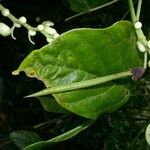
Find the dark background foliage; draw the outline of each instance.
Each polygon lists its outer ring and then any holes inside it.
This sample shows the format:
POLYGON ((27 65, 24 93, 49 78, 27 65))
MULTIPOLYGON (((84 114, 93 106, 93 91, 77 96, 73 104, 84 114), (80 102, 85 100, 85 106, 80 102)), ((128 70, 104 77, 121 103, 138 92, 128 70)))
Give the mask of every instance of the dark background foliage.
MULTIPOLYGON (((40 89, 43 88, 43 84, 36 80, 27 78, 23 73, 17 77, 12 76, 11 72, 17 68, 21 62, 32 50, 37 49, 47 44, 45 38, 39 33, 34 39, 36 45, 33 45, 28 41, 26 29, 22 28, 15 30, 15 36, 18 40, 14 40, 10 37, 0 37, 0 105, 0 150, 15 150, 19 149, 13 143, 10 138, 10 133, 19 130, 23 130, 34 131, 40 135, 42 139, 49 139, 65 131, 75 125, 76 120, 83 119, 71 114, 64 116, 57 114, 45 112, 40 103, 33 98, 31 99, 23 99, 24 96, 40 89), (38 124, 49 121, 50 121, 43 126, 37 127, 38 124)), ((69 150, 76 150, 80 149, 91 150, 126 150, 130 149, 137 150, 144 150, 149 148, 145 140, 144 131, 150 119, 150 109, 149 111, 150 103, 150 81, 149 72, 148 70, 145 76, 139 83, 130 99, 121 109, 114 113, 102 115, 93 126, 67 141, 58 144, 50 149, 69 150)), ((65 19, 75 14, 75 12, 71 11, 69 7, 69 3, 65 0, 29 0, 31 1, 23 0, 1 0, 1 3, 6 7, 17 17, 26 16, 29 24, 36 26, 46 20, 50 20, 55 23, 55 29, 60 33, 79 27, 90 27, 94 28, 107 27, 117 21, 123 19, 131 20, 128 11, 128 5, 126 0, 121 0, 117 3, 108 7, 73 19, 66 22, 65 19)), ((150 4, 149 0, 143 2, 141 18, 144 26, 144 30, 147 36, 150 37, 149 33, 150 29, 150 14, 149 12, 150 4)), ((12 26, 12 22, 1 16, 1 21, 11 26, 12 26)))

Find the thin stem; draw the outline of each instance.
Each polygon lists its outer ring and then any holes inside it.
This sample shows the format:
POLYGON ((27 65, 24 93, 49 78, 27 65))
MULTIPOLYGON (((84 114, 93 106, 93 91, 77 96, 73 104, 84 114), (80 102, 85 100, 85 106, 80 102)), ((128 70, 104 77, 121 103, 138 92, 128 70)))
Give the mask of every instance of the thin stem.
POLYGON ((139 21, 141 10, 142 4, 142 0, 138 0, 137 12, 136 13, 137 21, 139 21))
POLYGON ((68 21, 82 15, 95 11, 101 9, 110 5, 119 1, 120 0, 113 0, 113 1, 106 3, 103 5, 96 7, 92 9, 90 9, 87 11, 79 13, 70 17, 64 20, 67 21, 68 21))
POLYGON ((26 96, 26 98, 29 97, 34 97, 46 95, 51 94, 58 93, 62 92, 69 91, 77 89, 85 88, 98 85, 103 83, 117 79, 124 77, 130 76, 133 74, 129 71, 125 71, 127 72, 123 72, 119 73, 106 76, 98 78, 87 80, 79 82, 62 85, 59 85, 54 87, 45 89, 39 92, 32 94, 28 96, 26 96))
MULTIPOLYGON (((146 48, 147 46, 147 41, 145 36, 142 30, 140 29, 135 29, 138 39, 138 41, 142 42, 142 45, 143 43, 146 48)), ((137 21, 137 16, 135 15, 135 11, 133 1, 132 0, 128 0, 130 10, 131 16, 131 17, 133 24, 137 21)), ((137 12, 139 16, 140 15, 140 11, 141 7, 140 9, 142 3, 140 1, 142 0, 139 0, 138 3, 138 8, 137 12)))
POLYGON ((134 5, 132 0, 128 0, 130 10, 132 22, 135 23, 137 20, 135 13, 134 5))

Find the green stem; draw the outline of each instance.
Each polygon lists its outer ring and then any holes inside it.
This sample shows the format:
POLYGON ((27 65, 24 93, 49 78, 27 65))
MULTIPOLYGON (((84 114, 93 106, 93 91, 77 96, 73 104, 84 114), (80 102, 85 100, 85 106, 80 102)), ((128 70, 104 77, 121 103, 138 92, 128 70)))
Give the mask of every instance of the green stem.
MULTIPOLYGON (((19 24, 20 24, 19 21, 17 18, 10 13, 7 17, 13 22, 19 24)), ((23 26, 29 30, 32 30, 37 31, 37 28, 33 27, 26 23, 22 24, 21 25, 23 26)), ((7 9, 2 5, 0 3, 0 9, 1 13, 4 9, 7 9)))
POLYGON ((119 73, 106 76, 98 78, 87 80, 79 82, 62 85, 59 85, 54 87, 45 89, 39 92, 26 96, 26 98, 29 97, 33 97, 42 96, 50 94, 58 93, 62 92, 69 91, 77 89, 85 88, 98 85, 103 83, 117 79, 124 77, 130 76, 133 74, 129 71, 125 71, 127 72, 123 72, 119 73))
POLYGON ((137 19, 135 12, 134 5, 132 0, 128 0, 130 10, 132 22, 134 23, 138 20, 137 19))
MULTIPOLYGON (((136 23, 139 17, 140 17, 140 13, 141 9, 142 0, 139 0, 138 3, 138 7, 137 14, 138 16, 135 15, 135 11, 133 1, 132 0, 128 0, 130 10, 131 16, 131 18, 134 25, 135 21, 136 23)), ((140 41, 147 49, 147 41, 145 36, 142 30, 140 29, 135 29, 138 39, 138 41, 140 41)))
POLYGON ((141 10, 142 4, 142 0, 138 0, 137 12, 136 13, 137 21, 139 21, 141 10))
MULTIPOLYGON (((131 17, 133 24, 133 26, 135 22, 139 21, 141 9, 142 4, 142 0, 138 0, 137 12, 135 15, 135 12, 134 5, 132 0, 128 0, 130 10, 131 16, 131 17)), ((142 30, 140 29, 135 29, 135 30, 138 40, 139 41, 144 45, 147 50, 144 54, 144 68, 148 67, 147 66, 147 53, 148 51, 150 55, 150 50, 147 45, 147 40, 142 30)))
POLYGON ((95 11, 103 8, 113 4, 114 3, 118 2, 120 0, 114 0, 112 1, 107 3, 103 5, 87 10, 89 11, 82 12, 78 14, 72 16, 66 19, 65 21, 68 21, 82 15, 95 11))
MULTIPOLYGON (((14 23, 20 24, 21 25, 25 27, 26 29, 36 31, 37 33, 38 29, 35 27, 30 26, 28 23, 21 24, 19 23, 19 19, 15 17, 15 16, 10 13, 7 17, 8 18, 14 23)), ((38 31, 41 33, 46 37, 51 37, 51 36, 47 34, 47 33, 43 31, 38 31)), ((0 5, 0 9, 1 13, 4 9, 6 9, 1 3, 0 5)))

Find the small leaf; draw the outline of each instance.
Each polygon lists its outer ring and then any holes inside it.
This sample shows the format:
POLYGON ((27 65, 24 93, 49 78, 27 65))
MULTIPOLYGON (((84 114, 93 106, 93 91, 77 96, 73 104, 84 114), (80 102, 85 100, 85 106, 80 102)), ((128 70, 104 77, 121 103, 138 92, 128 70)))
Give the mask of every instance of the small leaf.
POLYGON ((18 131, 12 132, 10 135, 10 137, 13 142, 14 143, 16 144, 18 148, 22 150, 22 149, 31 144, 42 140, 41 139, 36 133, 30 131, 20 130, 18 131))

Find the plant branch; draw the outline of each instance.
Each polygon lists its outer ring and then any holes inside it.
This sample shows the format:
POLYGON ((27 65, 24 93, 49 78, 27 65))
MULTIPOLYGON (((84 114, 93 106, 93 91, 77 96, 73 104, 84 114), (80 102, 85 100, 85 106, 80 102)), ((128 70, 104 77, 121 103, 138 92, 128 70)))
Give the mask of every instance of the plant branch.
POLYGON ((141 10, 142 4, 142 0, 139 0, 138 3, 136 15, 137 19, 137 21, 139 21, 141 10))
POLYGON ((54 87, 45 89, 39 92, 26 96, 25 98, 32 97, 42 96, 45 95, 57 93, 69 91, 77 89, 85 88, 98 85, 106 82, 121 78, 129 76, 133 75, 132 74, 130 71, 125 71, 127 72, 123 72, 119 73, 106 76, 98 78, 87 80, 79 82, 62 85, 59 85, 54 87))
MULTIPOLYGON (((35 32, 39 32, 43 34, 47 39, 52 39, 53 40, 55 38, 53 34, 52 35, 47 31, 44 30, 44 26, 45 25, 41 24, 43 26, 43 30, 42 28, 40 31, 38 27, 33 27, 27 23, 26 22, 22 23, 21 23, 19 19, 21 18, 17 19, 19 18, 17 18, 9 12, 9 10, 10 9, 6 9, 2 4, 0 4, 0 11, 2 12, 2 16, 4 11, 5 12, 6 10, 10 13, 7 14, 7 16, 4 15, 6 17, 10 19, 14 24, 19 24, 17 25, 23 26, 29 31, 35 32)), ((35 43, 31 40, 31 36, 35 36, 33 35, 28 34, 29 41, 33 44, 35 43)), ((12 29, 12 34, 11 34, 14 40, 16 38, 13 36, 13 32, 15 27, 14 25, 11 29, 12 29)), ((46 41, 50 42, 48 40, 46 41)), ((52 27, 47 27, 50 28, 52 27)))
MULTIPOLYGON (((13 22, 19 24, 20 24, 18 19, 13 15, 10 13, 7 17, 13 22)), ((26 23, 22 24, 22 26, 23 26, 29 30, 38 31, 37 28, 33 27, 26 23)), ((3 5, 0 4, 0 10, 1 12, 6 9, 3 5)))
MULTIPOLYGON (((148 56, 147 52, 148 53, 150 54, 150 47, 149 49, 147 42, 148 44, 148 42, 141 28, 137 29, 136 27, 135 30, 135 31, 137 35, 138 41, 142 43, 146 50, 144 54, 144 65, 143 65, 145 69, 147 66, 147 54, 148 56)), ((133 25, 135 25, 135 23, 139 21, 141 10, 142 4, 142 0, 138 0, 138 3, 136 15, 135 12, 134 5, 132 0, 128 0, 130 10, 132 22, 133 22, 133 25)))
POLYGON ((87 11, 83 12, 77 14, 67 18, 68 19, 65 19, 66 22, 77 17, 91 12, 101 9, 110 5, 119 1, 120 0, 113 0, 113 1, 106 3, 105 4, 91 9, 87 11))
MULTIPOLYGON (((132 22, 133 22, 133 26, 135 23, 135 22, 137 22, 137 20, 140 16, 141 4, 142 4, 141 0, 138 1, 138 11, 137 9, 138 18, 135 14, 135 11, 133 1, 132 0, 128 0, 130 10, 132 22)), ((147 49, 147 41, 145 36, 142 30, 140 29, 135 29, 138 39, 138 41, 140 41, 147 49)))
POLYGON ((138 20, 137 19, 135 12, 134 5, 132 0, 128 0, 130 10, 132 22, 134 23, 138 20))

